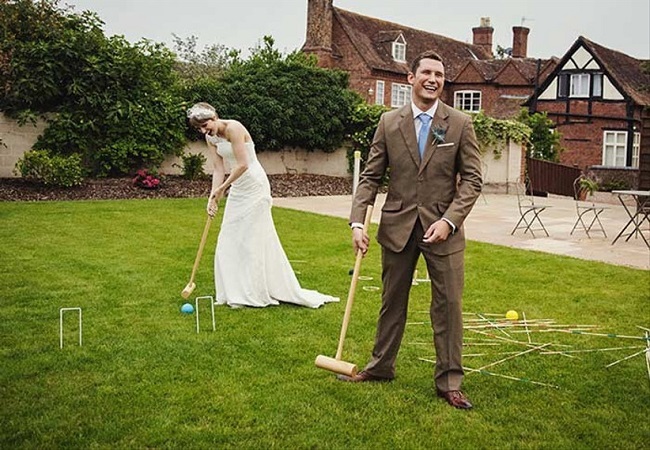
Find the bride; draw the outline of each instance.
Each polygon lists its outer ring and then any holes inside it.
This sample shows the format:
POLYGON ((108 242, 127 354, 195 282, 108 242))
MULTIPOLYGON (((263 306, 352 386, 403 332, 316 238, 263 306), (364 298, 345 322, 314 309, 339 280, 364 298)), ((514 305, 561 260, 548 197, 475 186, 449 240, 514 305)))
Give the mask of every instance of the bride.
POLYGON ((217 211, 219 201, 230 186, 230 190, 227 198, 215 254, 215 281, 217 296, 216 303, 237 307, 247 306, 263 307, 283 302, 316 308, 328 302, 338 301, 338 298, 301 288, 281 244, 274 225, 271 213, 272 202, 269 181, 263 168, 257 159, 253 141, 247 129, 238 121, 219 118, 214 107, 201 101, 187 111, 188 123, 203 134, 209 147, 213 147, 216 152, 211 191, 207 206, 207 213, 213 217, 217 211), (230 172, 227 178, 224 161, 230 166, 230 172))

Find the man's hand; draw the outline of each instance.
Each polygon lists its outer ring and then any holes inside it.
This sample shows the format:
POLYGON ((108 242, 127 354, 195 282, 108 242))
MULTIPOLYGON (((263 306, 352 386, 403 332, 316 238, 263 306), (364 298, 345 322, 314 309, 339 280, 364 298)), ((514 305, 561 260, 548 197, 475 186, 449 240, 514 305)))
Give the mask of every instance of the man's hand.
POLYGON ((364 233, 362 228, 356 227, 352 229, 352 241, 355 255, 360 249, 365 256, 369 246, 369 238, 368 234, 364 233))
POLYGON ((437 243, 445 241, 448 237, 452 230, 451 225, 447 221, 440 219, 432 224, 426 231, 424 235, 423 241, 427 243, 437 243))

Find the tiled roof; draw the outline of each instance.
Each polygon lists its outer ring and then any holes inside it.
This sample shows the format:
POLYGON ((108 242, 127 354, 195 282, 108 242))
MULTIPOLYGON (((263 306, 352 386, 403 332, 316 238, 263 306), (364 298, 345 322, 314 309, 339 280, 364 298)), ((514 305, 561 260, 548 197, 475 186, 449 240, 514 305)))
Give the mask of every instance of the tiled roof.
POLYGON ((447 79, 453 79, 465 65, 468 59, 484 60, 493 58, 489 53, 479 46, 458 41, 440 35, 411 28, 398 24, 361 15, 333 7, 334 17, 345 31, 368 66, 373 69, 403 74, 408 74, 409 68, 407 64, 394 61, 391 54, 391 44, 402 33, 406 43, 406 60, 410 61, 423 51, 430 50, 436 51, 444 60, 447 79))
POLYGON ((648 60, 640 60, 615 50, 604 47, 582 36, 580 36, 576 42, 582 42, 585 47, 597 58, 602 66, 616 81, 619 85, 637 104, 644 105, 650 105, 650 74, 642 70, 642 63, 650 64, 648 60))
MULTIPOLYGON (((481 60, 470 60, 465 64, 471 64, 484 80, 489 82, 498 78, 499 74, 509 65, 515 68, 522 76, 523 80, 532 85, 535 83, 535 78, 537 75, 537 59, 531 58, 507 58, 505 59, 481 60)), ((558 60, 541 60, 540 70, 540 74, 543 74, 549 64, 556 64, 558 60)))

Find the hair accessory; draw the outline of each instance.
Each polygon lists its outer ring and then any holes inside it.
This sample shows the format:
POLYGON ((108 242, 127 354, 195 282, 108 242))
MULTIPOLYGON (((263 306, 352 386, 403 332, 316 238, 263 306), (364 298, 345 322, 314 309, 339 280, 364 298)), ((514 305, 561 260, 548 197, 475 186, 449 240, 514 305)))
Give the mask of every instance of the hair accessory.
POLYGON ((213 118, 216 116, 215 111, 208 108, 202 105, 195 105, 187 110, 187 118, 193 118, 197 120, 205 120, 213 118))

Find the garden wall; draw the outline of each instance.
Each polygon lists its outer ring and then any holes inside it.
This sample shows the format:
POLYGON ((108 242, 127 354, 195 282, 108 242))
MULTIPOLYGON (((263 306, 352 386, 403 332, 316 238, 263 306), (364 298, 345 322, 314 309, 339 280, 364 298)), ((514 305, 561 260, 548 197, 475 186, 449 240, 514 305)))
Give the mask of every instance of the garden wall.
MULTIPOLYGON (((347 160, 345 147, 330 153, 319 151, 309 152, 301 149, 287 148, 283 151, 273 151, 261 152, 256 155, 267 173, 271 175, 288 173, 295 174, 302 174, 306 173, 339 177, 349 177, 347 160)), ((204 169, 205 173, 212 174, 214 152, 208 148, 204 142, 193 142, 186 146, 185 152, 194 154, 199 153, 203 154, 207 159, 204 169)), ((160 166, 160 171, 167 174, 181 174, 182 160, 176 156, 168 159, 160 166)))
MULTIPOLYGON (((340 177, 350 177, 345 147, 330 153, 318 151, 310 152, 301 149, 289 148, 281 152, 258 152, 258 158, 268 174, 281 174, 285 173, 300 174, 305 173, 340 177)), ((488 151, 483 157, 484 191, 495 193, 511 193, 515 182, 519 179, 523 167, 524 151, 519 144, 509 143, 502 152, 500 157, 496 157, 492 151, 488 151)), ((0 170, 0 178, 15 177, 13 171, 16 163, 26 151, 30 149, 45 126, 43 122, 38 122, 36 126, 29 124, 19 127, 16 121, 7 118, 0 113, 0 170)), ((208 158, 203 170, 211 174, 214 153, 209 150, 204 142, 189 143, 186 149, 186 153, 202 153, 208 158)), ((174 157, 166 160, 159 169, 163 174, 180 174, 181 158, 174 157)))
POLYGON ((13 171, 17 162, 23 155, 25 151, 30 149, 45 128, 45 123, 41 121, 37 122, 37 125, 27 124, 20 127, 16 121, 8 118, 2 113, 0 113, 0 178, 15 177, 13 171))
POLYGON ((499 156, 495 155, 493 151, 487 151, 482 158, 483 181, 484 183, 483 192, 490 193, 515 193, 515 183, 521 179, 523 173, 525 161, 525 148, 519 144, 512 142, 508 142, 507 146, 502 150, 499 156))

